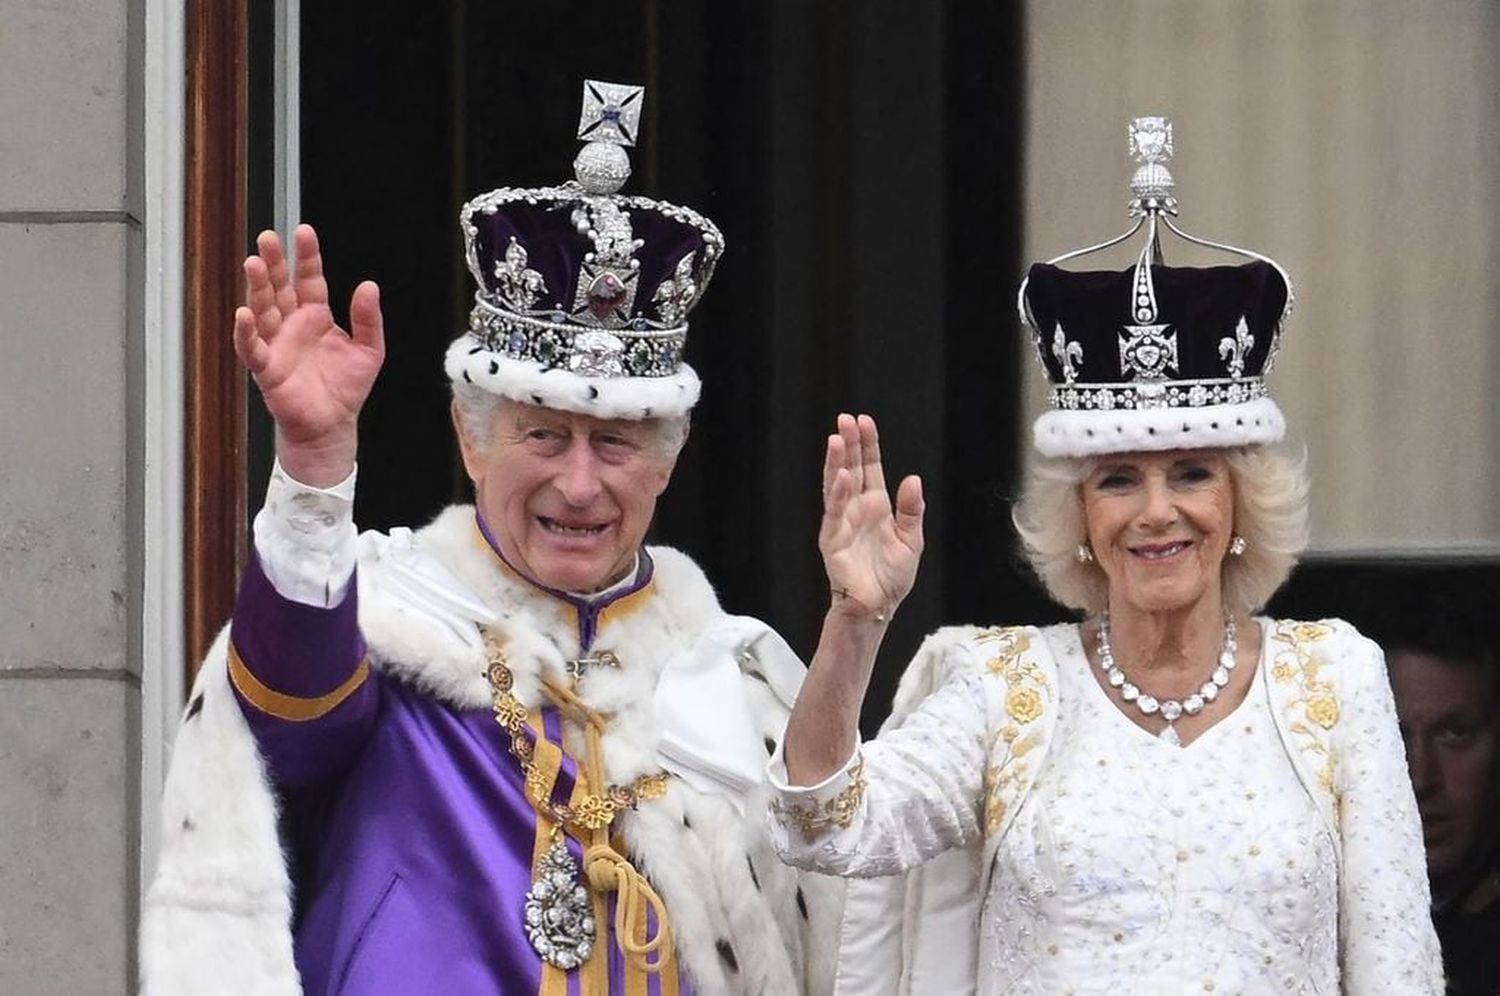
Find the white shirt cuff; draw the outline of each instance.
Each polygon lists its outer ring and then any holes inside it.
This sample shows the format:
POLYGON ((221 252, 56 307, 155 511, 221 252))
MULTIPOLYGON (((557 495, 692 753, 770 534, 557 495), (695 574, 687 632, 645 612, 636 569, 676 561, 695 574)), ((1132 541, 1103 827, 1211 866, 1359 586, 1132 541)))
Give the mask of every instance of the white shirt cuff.
POLYGON ((263 571, 281 597, 303 604, 323 608, 339 605, 344 598, 355 567, 357 534, 353 520, 353 504, 357 466, 344 480, 330 488, 315 488, 296 481, 284 471, 278 461, 273 467, 264 505, 256 517, 253 528, 255 547, 263 571))

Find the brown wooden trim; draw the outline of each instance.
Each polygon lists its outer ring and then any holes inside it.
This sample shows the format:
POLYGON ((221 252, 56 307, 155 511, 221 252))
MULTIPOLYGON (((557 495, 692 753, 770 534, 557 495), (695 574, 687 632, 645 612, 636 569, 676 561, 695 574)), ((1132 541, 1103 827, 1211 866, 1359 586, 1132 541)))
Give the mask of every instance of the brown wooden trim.
POLYGON ((229 617, 246 547, 245 499, 246 379, 234 356, 231 338, 232 314, 241 297, 241 266, 246 244, 247 0, 186 0, 186 199, 184 220, 185 514, 184 558, 185 634, 190 687, 197 665, 218 630, 229 617))

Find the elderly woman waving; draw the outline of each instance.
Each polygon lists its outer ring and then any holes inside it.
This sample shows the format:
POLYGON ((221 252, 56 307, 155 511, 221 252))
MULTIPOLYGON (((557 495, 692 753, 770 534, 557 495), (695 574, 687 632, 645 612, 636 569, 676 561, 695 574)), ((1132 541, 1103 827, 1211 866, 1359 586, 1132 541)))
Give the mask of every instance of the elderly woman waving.
POLYGON ((1284 422, 1263 385, 1292 296, 1283 270, 1258 254, 1246 265, 1191 269, 1160 265, 1155 227, 1166 203, 1159 186, 1136 189, 1138 216, 1151 226, 1139 262, 1124 271, 1069 272, 1049 263, 1032 267, 1021 299, 1052 386, 1052 407, 1034 427, 1038 458, 1014 515, 1032 563, 1056 599, 1085 613, 1084 622, 1042 628, 950 628, 929 637, 902 682, 891 722, 875 741, 858 744, 855 724, 884 624, 910 587, 921 551, 921 493, 916 479, 903 480, 891 508, 872 419, 841 416, 828 444, 821 547, 834 596, 820 645, 773 768, 773 827, 783 859, 801 867, 869 881, 851 883, 839 970, 842 993, 1110 994, 1203 993, 1438 994, 1442 967, 1428 911, 1421 832, 1380 650, 1342 621, 1301 622, 1253 616, 1287 575, 1306 538, 1306 483, 1301 461, 1275 450, 1284 422))

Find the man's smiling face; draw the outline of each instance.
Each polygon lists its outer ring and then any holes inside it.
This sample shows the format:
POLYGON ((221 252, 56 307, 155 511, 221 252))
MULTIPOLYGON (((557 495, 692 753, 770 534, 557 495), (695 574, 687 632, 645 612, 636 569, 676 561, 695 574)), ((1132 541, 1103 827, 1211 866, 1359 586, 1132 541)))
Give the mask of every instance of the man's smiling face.
POLYGON ((652 519, 656 500, 668 484, 676 456, 663 442, 660 424, 651 421, 611 420, 501 400, 488 440, 472 440, 458 427, 466 470, 474 484, 478 508, 501 551, 513 566, 541 585, 572 592, 595 592, 619 580, 632 565, 652 519))

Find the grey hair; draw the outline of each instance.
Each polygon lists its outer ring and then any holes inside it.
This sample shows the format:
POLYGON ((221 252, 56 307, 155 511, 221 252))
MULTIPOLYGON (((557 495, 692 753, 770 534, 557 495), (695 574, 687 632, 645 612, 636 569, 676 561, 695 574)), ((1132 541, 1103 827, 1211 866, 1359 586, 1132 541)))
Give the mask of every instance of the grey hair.
MULTIPOLYGON (((1262 445, 1224 450, 1235 495, 1234 532, 1247 540, 1244 555, 1225 557, 1221 576, 1225 609, 1237 613, 1252 612, 1262 607, 1287 578, 1308 541, 1308 479, 1305 456, 1262 445)), ((1021 497, 1011 515, 1020 534, 1028 560, 1052 597, 1066 606, 1096 615, 1107 607, 1108 581, 1098 564, 1080 562, 1076 552, 1087 536, 1080 486, 1098 464, 1098 458, 1037 458, 1031 465, 1021 497)))
MULTIPOLYGON (((508 399, 472 384, 455 382, 451 386, 460 430, 468 441, 482 451, 492 440, 495 421, 501 406, 508 399)), ((654 446, 663 458, 671 460, 678 456, 689 435, 690 419, 688 413, 678 416, 654 418, 641 420, 642 424, 651 428, 654 446)))

